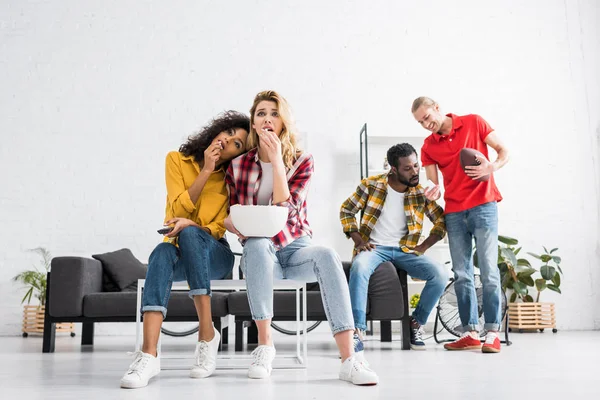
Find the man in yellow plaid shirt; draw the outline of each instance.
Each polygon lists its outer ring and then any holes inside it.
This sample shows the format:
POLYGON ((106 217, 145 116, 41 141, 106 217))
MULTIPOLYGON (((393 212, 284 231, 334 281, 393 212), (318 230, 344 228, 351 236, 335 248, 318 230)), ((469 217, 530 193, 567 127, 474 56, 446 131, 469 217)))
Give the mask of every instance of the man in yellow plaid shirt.
POLYGON ((425 189, 419 185, 419 163, 416 151, 408 142, 392 146, 387 153, 387 159, 391 167, 390 173, 373 176, 362 180, 356 191, 341 205, 340 218, 344 233, 354 241, 354 258, 351 266, 349 284, 352 307, 356 330, 354 345, 357 352, 363 349, 362 335, 366 327, 366 310, 369 279, 375 270, 381 263, 390 261, 398 268, 405 270, 410 276, 427 281, 422 293, 417 307, 411 317, 411 349, 425 349, 422 327, 426 322, 430 313, 442 294, 448 281, 448 273, 443 266, 423 255, 429 248, 444 237, 446 232, 443 209, 434 201, 428 200, 424 194, 425 189), (419 244, 425 214, 435 225, 427 238, 419 244), (360 228, 358 227, 355 216, 361 209, 363 213, 360 228))

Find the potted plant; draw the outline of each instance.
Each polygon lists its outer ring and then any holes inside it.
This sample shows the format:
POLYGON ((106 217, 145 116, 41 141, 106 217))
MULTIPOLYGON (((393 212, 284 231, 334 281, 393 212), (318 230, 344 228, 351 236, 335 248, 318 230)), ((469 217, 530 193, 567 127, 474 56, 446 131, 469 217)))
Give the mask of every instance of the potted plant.
MULTIPOLYGON (((34 269, 24 271, 13 277, 13 281, 23 284, 28 289, 22 299, 21 304, 28 302, 24 307, 24 315, 22 333, 23 337, 27 337, 29 333, 43 333, 46 298, 47 274, 50 268, 52 258, 50 252, 42 246, 28 251, 39 254, 42 259, 41 266, 34 265, 34 269), (33 296, 38 302, 37 306, 30 303, 33 296)), ((73 323, 61 323, 56 326, 56 332, 70 332, 71 336, 75 336, 73 323)))
POLYGON ((509 328, 522 330, 538 330, 542 331, 546 328, 552 328, 556 333, 555 312, 554 303, 546 303, 540 302, 541 293, 547 288, 561 294, 560 287, 562 270, 560 266, 562 259, 556 254, 557 248, 550 250, 543 246, 544 252, 540 255, 533 253, 527 253, 543 263, 539 270, 535 269, 527 259, 517 257, 522 247, 517 248, 518 240, 503 236, 499 236, 498 265, 501 275, 502 287, 505 292, 511 292, 508 308, 509 322, 509 328), (530 288, 537 290, 535 301, 530 293, 530 288), (534 274, 539 272, 540 276, 536 280, 534 274))

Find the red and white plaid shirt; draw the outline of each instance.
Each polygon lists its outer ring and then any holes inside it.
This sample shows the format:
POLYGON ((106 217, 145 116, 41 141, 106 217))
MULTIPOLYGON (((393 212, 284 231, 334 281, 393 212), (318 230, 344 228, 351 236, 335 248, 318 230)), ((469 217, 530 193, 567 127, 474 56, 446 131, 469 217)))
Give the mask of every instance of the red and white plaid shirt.
MULTIPOLYGON (((285 228, 277 235, 271 239, 276 248, 281 249, 300 237, 307 235, 312 236, 312 231, 307 220, 307 207, 306 198, 310 181, 314 170, 314 163, 312 155, 303 152, 297 159, 291 168, 286 173, 290 195, 288 201, 272 204, 288 208, 288 219, 285 228)), ((231 162, 226 174, 226 181, 228 185, 230 194, 230 206, 238 204, 247 205, 257 205, 257 196, 262 174, 262 169, 259 162, 258 149, 254 149, 238 157, 231 162)))

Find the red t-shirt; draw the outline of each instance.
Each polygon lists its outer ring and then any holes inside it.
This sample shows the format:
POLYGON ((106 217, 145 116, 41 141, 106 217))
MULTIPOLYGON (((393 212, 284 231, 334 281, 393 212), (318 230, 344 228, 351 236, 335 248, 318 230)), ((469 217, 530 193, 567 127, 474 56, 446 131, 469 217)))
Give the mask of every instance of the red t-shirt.
POLYGON ((481 116, 473 114, 464 116, 459 116, 452 114, 447 114, 452 120, 452 130, 449 135, 442 135, 433 133, 425 139, 421 152, 422 166, 437 164, 443 175, 445 190, 445 213, 460 212, 490 202, 501 201, 502 197, 495 183, 493 174, 487 182, 480 182, 472 179, 465 174, 460 163, 460 149, 465 148, 477 149, 489 159, 487 145, 484 141, 488 134, 494 130, 489 125, 481 116))

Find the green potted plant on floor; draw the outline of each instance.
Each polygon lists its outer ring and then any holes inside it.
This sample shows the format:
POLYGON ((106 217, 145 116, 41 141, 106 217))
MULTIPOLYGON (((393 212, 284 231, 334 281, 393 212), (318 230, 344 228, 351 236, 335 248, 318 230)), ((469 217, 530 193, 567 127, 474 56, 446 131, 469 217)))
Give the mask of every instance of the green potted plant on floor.
POLYGON ((547 288, 561 294, 560 286, 562 270, 560 266, 562 259, 556 254, 557 248, 550 250, 543 246, 544 251, 541 255, 527 252, 531 256, 539 260, 543 263, 539 270, 535 269, 527 259, 517 257, 521 250, 516 239, 503 236, 499 236, 498 265, 501 273, 502 287, 505 292, 511 292, 508 308, 509 322, 509 328, 521 331, 538 329, 542 331, 546 328, 552 328, 556 332, 555 312, 554 303, 546 303, 540 302, 541 293, 547 288), (530 288, 538 291, 535 300, 530 294, 530 288), (540 276, 536 280, 534 274, 539 272, 540 276))
MULTIPOLYGON (((49 251, 41 246, 27 251, 38 254, 41 258, 41 265, 34 265, 34 268, 20 273, 11 279, 15 282, 23 284, 27 290, 20 304, 27 302, 24 306, 24 313, 22 333, 23 337, 27 337, 29 333, 43 333, 46 298, 47 274, 50 269, 52 257, 49 251), (38 301, 38 305, 30 305, 32 297, 38 301)), ((70 323, 57 324, 57 332, 71 332, 71 336, 75 336, 73 324, 70 323)))

